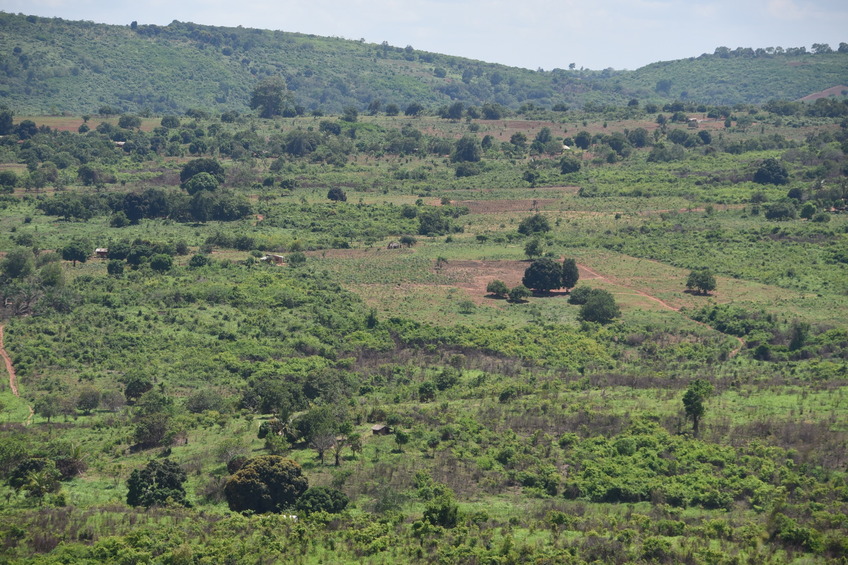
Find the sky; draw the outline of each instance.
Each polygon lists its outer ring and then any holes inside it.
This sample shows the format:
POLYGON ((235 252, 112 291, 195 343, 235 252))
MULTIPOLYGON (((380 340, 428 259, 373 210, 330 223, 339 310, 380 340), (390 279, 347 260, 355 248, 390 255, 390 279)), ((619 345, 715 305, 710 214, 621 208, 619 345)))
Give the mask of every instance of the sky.
POLYGON ((0 0, 0 11, 121 25, 132 23, 166 25, 174 20, 217 26, 238 26, 296 32, 389 44, 531 69, 575 68, 600 69, 635 69, 653 62, 686 58, 714 52, 716 47, 805 47, 809 50, 814 43, 828 43, 835 51, 841 42, 848 42, 848 3, 844 0, 517 0, 276 0, 0 0))

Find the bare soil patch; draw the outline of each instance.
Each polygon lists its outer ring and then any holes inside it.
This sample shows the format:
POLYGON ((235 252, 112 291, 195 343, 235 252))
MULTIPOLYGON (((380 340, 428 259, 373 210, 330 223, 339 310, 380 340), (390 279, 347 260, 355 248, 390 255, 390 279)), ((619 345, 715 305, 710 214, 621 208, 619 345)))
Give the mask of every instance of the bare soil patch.
POLYGON ((557 201, 556 199, 523 199, 519 200, 474 200, 452 201, 453 205, 468 207, 470 214, 489 214, 507 212, 530 212, 540 210, 557 201))
POLYGON ((394 255, 415 253, 412 249, 406 248, 392 249, 388 249, 384 247, 370 247, 372 248, 342 249, 330 249, 306 252, 305 255, 313 257, 318 257, 332 259, 358 259, 378 256, 379 255, 389 254, 394 255))
POLYGON ((17 385, 17 377, 10 357, 4 347, 4 326, 0 323, 0 356, 4 360, 5 366, 9 376, 9 383, 13 396, 20 397, 17 385))
POLYGON ((839 85, 814 93, 810 94, 800 99, 802 101, 813 101, 821 98, 838 97, 843 97, 848 90, 848 86, 843 85, 839 85))

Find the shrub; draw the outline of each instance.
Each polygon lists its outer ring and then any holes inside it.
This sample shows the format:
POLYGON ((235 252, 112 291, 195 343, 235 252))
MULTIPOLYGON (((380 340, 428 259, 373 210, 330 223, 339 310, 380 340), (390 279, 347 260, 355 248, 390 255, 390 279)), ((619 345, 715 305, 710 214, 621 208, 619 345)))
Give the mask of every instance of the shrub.
POLYGON ((524 302, 527 298, 531 296, 532 292, 528 288, 523 285, 519 285, 509 290, 509 301, 515 303, 519 303, 524 302))
POLYGON ((184 183, 184 187, 189 194, 193 195, 201 191, 215 191, 219 185, 219 180, 214 175, 207 172, 200 172, 189 179, 184 183))
POLYGON ((141 506, 148 507, 156 505, 161 505, 171 502, 185 506, 191 506, 185 498, 186 494, 183 484, 187 479, 186 474, 175 462, 166 459, 161 462, 153 460, 149 462, 143 470, 135 469, 128 480, 127 504, 131 506, 141 506))
POLYGON ((171 256, 164 254, 156 254, 151 257, 150 261, 150 265, 152 269, 158 272, 164 272, 169 271, 172 267, 173 262, 171 256))
POLYGON ((223 166, 217 160, 209 158, 199 158, 188 162, 182 168, 180 172, 180 182, 185 183, 197 174, 204 172, 208 173, 214 177, 219 183, 223 183, 225 179, 223 166))
POLYGON ((789 175, 787 169, 776 159, 771 158, 764 160, 754 175, 753 180, 759 184, 768 184, 783 185, 789 183, 789 175))
POLYGON ((333 187, 328 191, 327 198, 332 201, 341 202, 346 202, 347 198, 346 194, 342 188, 338 187, 333 187))
POLYGON ((620 315, 620 310, 611 293, 605 290, 599 289, 595 289, 590 295, 585 304, 581 307, 581 311, 580 315, 583 320, 605 324, 611 321, 620 315))
POLYGON ((349 500, 345 494, 338 490, 328 487, 314 487, 306 490, 298 500, 295 506, 297 510, 308 514, 314 512, 340 513, 347 507, 349 500))
POLYGON ((509 289, 503 281, 495 279, 497 280, 490 281, 487 285, 486 290, 487 293, 503 298, 507 297, 509 293, 509 289))
POLYGON ((525 235, 531 235, 533 234, 549 232, 551 229, 550 223, 546 217, 538 213, 526 218, 520 222, 518 229, 518 233, 525 235))

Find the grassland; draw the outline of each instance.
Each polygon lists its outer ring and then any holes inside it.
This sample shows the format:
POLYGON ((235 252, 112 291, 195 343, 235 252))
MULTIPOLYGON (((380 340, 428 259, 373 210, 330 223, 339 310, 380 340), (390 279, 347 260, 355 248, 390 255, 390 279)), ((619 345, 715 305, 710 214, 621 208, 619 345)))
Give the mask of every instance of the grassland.
POLYGON ((81 119, 29 118, 50 128, 21 143, 0 146, 0 171, 14 171, 20 181, 0 199, 5 343, 18 375, 20 398, 2 387, 1 471, 7 480, 28 460, 75 461, 79 466, 45 492, 4 480, 0 560, 24 563, 94 562, 159 563, 282 562, 549 563, 830 563, 846 558, 848 407, 846 403, 848 218, 845 214, 845 126, 835 119, 797 117, 797 124, 758 109, 756 125, 659 126, 653 113, 616 121, 603 114, 546 114, 535 120, 458 120, 364 116, 352 125, 332 117, 220 120, 188 117, 172 132, 149 118, 118 149, 107 131, 76 134, 81 119), (296 522, 282 515, 230 512, 224 490, 236 461, 273 453, 297 460, 312 486, 336 488, 351 500, 343 513, 301 512, 296 522), (225 180, 211 193, 243 196, 250 208, 234 219, 198 219, 178 176, 185 165, 202 156, 223 164, 225 180), (543 257, 576 259, 578 286, 510 301, 486 293, 492 279, 518 286, 531 263, 526 244, 537 238, 543 257), (146 509, 127 505, 128 478, 151 461, 175 461, 185 472, 188 507, 167 503, 146 509), (570 297, 583 286, 610 292, 621 311, 610 324, 592 323, 570 297), (672 130, 712 132, 711 142, 685 147, 667 163, 648 160, 656 144, 669 144, 672 130), (458 176, 454 147, 465 134, 492 140, 471 176, 458 176), (697 378, 712 385, 697 435, 682 399, 697 378), (74 243, 125 250, 127 258, 61 260, 62 250, 74 243), (790 176, 786 185, 756 184, 752 176, 768 158, 777 158, 790 176), (616 152, 616 137, 641 127, 657 134, 648 145, 616 152), (686 288, 689 273, 702 267, 714 273, 717 287, 705 295, 686 288), (288 141, 305 132, 318 133, 318 147, 303 156, 287 152, 288 141), (320 453, 307 421, 319 422, 340 454, 320 453), (84 145, 100 181, 84 185, 77 144, 84 145), (518 229, 534 213, 545 217, 549 228, 527 236, 518 229), (558 143, 555 151, 532 149, 532 141, 546 127, 558 143), (286 424, 291 433, 259 437, 260 425, 286 424), (576 135, 588 131, 590 147, 564 150, 576 135), (133 203, 145 198, 138 221, 121 222, 133 203), (776 205, 791 205, 794 217, 766 218, 776 205), (339 138, 320 130, 323 120, 340 123, 339 138), (581 170, 562 174, 562 158, 579 160, 581 170), (406 152, 392 151, 400 136, 415 140, 406 152), (208 152, 190 152, 200 129, 208 152), (93 390, 100 394, 93 409, 79 400, 93 390), (270 253, 286 257, 281 266, 259 260, 270 253), (331 188, 343 188, 346 201, 329 201, 331 188), (393 434, 373 435, 373 424, 388 424, 393 434), (527 135, 527 147, 511 142, 515 133, 527 135), (32 268, 22 275, 13 258, 32 268), (164 423, 153 438, 151 421, 164 423))

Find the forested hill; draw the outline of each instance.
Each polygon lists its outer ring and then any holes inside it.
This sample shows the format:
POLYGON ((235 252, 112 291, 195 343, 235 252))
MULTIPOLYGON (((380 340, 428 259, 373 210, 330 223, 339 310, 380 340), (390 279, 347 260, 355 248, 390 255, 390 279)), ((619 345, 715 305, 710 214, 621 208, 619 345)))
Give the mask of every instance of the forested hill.
POLYGON ((530 103, 542 107, 606 104, 623 105, 633 98, 660 102, 679 98, 716 104, 758 103, 777 98, 790 100, 848 82, 848 53, 811 53, 788 49, 779 55, 749 49, 651 65, 635 71, 528 70, 394 46, 268 30, 206 26, 175 21, 167 26, 135 25, 119 26, 0 13, 0 102, 20 113, 93 113, 107 106, 118 112, 148 111, 159 114, 185 111, 192 108, 246 111, 252 88, 265 76, 282 75, 302 109, 337 112, 350 105, 360 110, 393 104, 403 109, 413 101, 432 109, 458 101, 475 106, 489 101, 513 108, 530 103))

